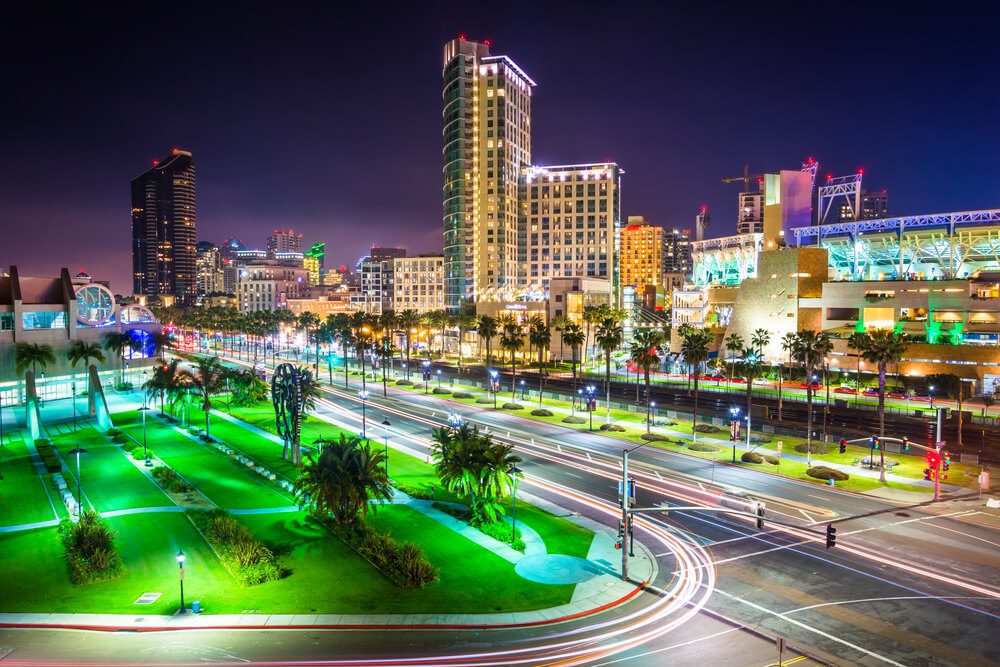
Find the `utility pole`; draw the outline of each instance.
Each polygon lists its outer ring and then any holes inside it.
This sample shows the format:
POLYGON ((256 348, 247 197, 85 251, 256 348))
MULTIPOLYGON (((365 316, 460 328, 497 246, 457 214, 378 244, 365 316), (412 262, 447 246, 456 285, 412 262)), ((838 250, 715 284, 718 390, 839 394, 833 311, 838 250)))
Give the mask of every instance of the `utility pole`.
POLYGON ((641 445, 628 449, 622 450, 623 459, 622 466, 622 488, 621 492, 622 498, 622 540, 621 544, 622 556, 622 580, 628 580, 628 562, 631 545, 630 532, 631 534, 629 501, 630 499, 630 482, 628 472, 628 457, 630 453, 645 446, 646 445, 641 445))

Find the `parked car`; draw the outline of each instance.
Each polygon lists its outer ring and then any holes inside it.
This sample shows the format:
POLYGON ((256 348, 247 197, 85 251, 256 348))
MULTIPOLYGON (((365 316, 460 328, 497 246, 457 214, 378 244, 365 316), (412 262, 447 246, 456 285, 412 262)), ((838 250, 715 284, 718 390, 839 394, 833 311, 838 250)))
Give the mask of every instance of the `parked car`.
POLYGON ((866 389, 861 393, 865 396, 869 396, 874 397, 878 396, 878 392, 876 389, 868 388, 870 389, 866 389))
POLYGON ((858 393, 855 389, 848 387, 837 387, 834 391, 834 393, 854 395, 858 393))
POLYGON ((759 504, 763 506, 762 502, 755 499, 747 492, 739 489, 731 488, 725 488, 722 492, 720 499, 721 506, 742 511, 750 512, 754 512, 759 504))
POLYGON ((905 394, 900 392, 889 392, 886 394, 888 398, 897 399, 903 399, 905 398, 905 394))
POLYGON ((918 395, 920 396, 915 396, 911 397, 912 402, 913 401, 922 402, 930 402, 932 397, 924 395, 918 395))

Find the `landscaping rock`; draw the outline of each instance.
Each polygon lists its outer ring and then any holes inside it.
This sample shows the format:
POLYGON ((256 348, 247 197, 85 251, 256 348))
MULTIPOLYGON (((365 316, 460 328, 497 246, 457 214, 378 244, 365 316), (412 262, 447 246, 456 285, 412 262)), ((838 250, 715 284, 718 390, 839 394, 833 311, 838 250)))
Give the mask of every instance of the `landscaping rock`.
POLYGON ((457 391, 452 394, 453 398, 458 399, 469 399, 473 398, 473 394, 461 391, 457 391))
POLYGON ((437 395, 451 395, 451 390, 443 388, 437 388, 433 389, 431 393, 437 395))
POLYGON ((710 424, 699 424, 693 429, 699 433, 717 433, 721 431, 720 427, 710 424))
POLYGON ((476 404, 491 404, 494 402, 492 398, 486 397, 480 397, 475 400, 476 404))
POLYGON ((780 459, 777 457, 768 455, 764 455, 764 459, 768 464, 773 465, 777 465, 780 463, 780 459))
POLYGON ((404 379, 399 379, 401 380, 397 380, 395 384, 398 386, 411 386, 414 384, 412 381, 404 379))

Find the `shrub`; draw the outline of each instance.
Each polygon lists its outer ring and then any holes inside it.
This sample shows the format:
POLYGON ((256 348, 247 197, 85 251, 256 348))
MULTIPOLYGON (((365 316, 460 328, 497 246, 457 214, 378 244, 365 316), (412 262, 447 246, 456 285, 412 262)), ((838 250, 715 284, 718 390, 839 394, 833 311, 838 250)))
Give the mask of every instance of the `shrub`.
POLYGON ((777 465, 780 463, 780 459, 777 457, 769 455, 765 455, 763 458, 768 464, 773 465, 777 465))
POLYGON ((114 545, 115 534, 95 511, 84 511, 78 522, 63 521, 60 525, 59 530, 66 553, 71 581, 77 586, 120 578, 125 572, 124 564, 114 545))
POLYGON ((801 444, 795 445, 794 450, 800 453, 807 453, 807 449, 811 449, 812 454, 818 454, 822 455, 828 453, 828 448, 823 442, 813 442, 810 448, 805 443, 801 444))
POLYGON ((105 431, 105 435, 109 437, 113 437, 120 434, 123 434, 123 431, 119 428, 113 427, 105 431))
POLYGON ((516 550, 523 553, 526 547, 522 537, 521 531, 517 529, 513 536, 513 544, 512 541, 512 534, 513 526, 503 521, 495 521, 497 522, 482 523, 477 526, 480 531, 498 541, 507 544, 516 550))
MULTIPOLYGON (((207 435, 208 434, 203 434, 198 437, 201 441, 208 443, 212 443, 218 441, 215 437, 207 435)), ((302 415, 302 420, 304 421, 307 415, 302 415)))
POLYGON ((411 386, 414 384, 412 381, 405 379, 399 379, 401 380, 397 380, 395 384, 398 386, 411 386))
POLYGON ((710 424, 699 424, 693 428, 697 433, 717 433, 721 431, 720 427, 710 424))
POLYGON ((567 416, 560 420, 564 423, 575 424, 582 424, 587 423, 588 420, 586 418, 577 416, 567 416))
POLYGON ((273 552, 263 543, 257 540, 251 530, 223 509, 215 509, 210 511, 189 510, 188 515, 220 556, 222 561, 242 586, 250 586, 278 579, 283 576, 283 570, 273 552))
POLYGON ((128 443, 131 439, 124 433, 120 431, 110 436, 113 443, 121 445, 128 443))
POLYGON ((815 466, 808 469, 805 473, 809 476, 817 479, 826 480, 833 479, 837 481, 844 481, 851 477, 847 473, 834 469, 823 466, 815 466))
POLYGON ((491 404, 495 401, 492 398, 488 397, 480 397, 475 400, 476 404, 491 404))
POLYGON ((511 402, 512 403, 505 403, 500 407, 504 410, 515 411, 524 409, 524 406, 520 404, 511 402))
POLYGON ((131 455, 134 460, 144 460, 146 452, 152 452, 147 448, 144 452, 144 448, 140 446, 136 446, 131 451, 131 455))
POLYGON ((541 408, 543 409, 536 409, 532 410, 531 415, 538 417, 549 417, 554 416, 553 412, 547 409, 541 408))
POLYGON ((158 466, 152 470, 151 474, 155 481, 165 490, 172 493, 185 493, 193 491, 193 487, 181 478, 170 468, 163 466, 158 466))
POLYGON ((449 395, 452 393, 451 390, 440 387, 435 387, 431 393, 437 395, 449 395))
MULTIPOLYGON (((60 472, 62 468, 61 462, 56 454, 55 450, 51 444, 41 444, 36 447, 39 455, 47 471, 51 473, 60 472)), ((34 441, 47 443, 48 441, 44 439, 34 441)))
POLYGON ((199 427, 193 426, 188 427, 188 432, 193 435, 198 435, 201 433, 201 429, 199 427))
POLYGON ((462 391, 457 391, 452 394, 453 398, 458 399, 470 399, 474 396, 470 393, 462 391))
POLYGON ((701 443, 692 443, 687 446, 687 448, 692 451, 703 452, 717 452, 720 448, 714 445, 701 443))
POLYGON ((130 391, 134 388, 131 382, 120 382, 115 385, 116 391, 130 391))
POLYGON ((437 572, 433 565, 425 559, 419 547, 410 543, 399 544, 388 535, 374 531, 367 531, 355 546, 358 552, 373 563, 377 567, 396 585, 406 589, 422 587, 437 580, 437 572))
POLYGON ((741 456, 741 461, 746 463, 759 464, 763 463, 764 457, 760 453, 754 452, 744 452, 741 456))
POLYGON ((759 444, 770 443, 773 439, 769 436, 763 435, 751 434, 750 439, 751 443, 759 444))
POLYGON ((397 490, 414 498, 422 500, 433 500, 433 491, 427 491, 404 485, 398 483, 393 485, 397 490))
POLYGON ((617 424, 609 423, 605 423, 600 426, 600 431, 617 432, 624 432, 626 428, 617 424))
POLYGON ((650 442, 670 442, 669 438, 660 434, 654 433, 644 433, 639 436, 644 440, 650 442))
POLYGON ((50 440, 46 438, 39 438, 34 440, 34 444, 36 448, 48 446, 52 444, 50 440))

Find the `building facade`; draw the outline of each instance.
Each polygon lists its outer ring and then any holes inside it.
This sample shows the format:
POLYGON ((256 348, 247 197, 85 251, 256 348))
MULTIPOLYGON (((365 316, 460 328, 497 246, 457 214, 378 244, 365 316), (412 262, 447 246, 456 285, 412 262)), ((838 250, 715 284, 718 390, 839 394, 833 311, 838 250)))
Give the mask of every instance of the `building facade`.
POLYGON ((354 310, 376 315, 393 308, 394 294, 394 260, 406 257, 406 250, 401 248, 390 248, 372 247, 370 255, 358 260, 357 269, 359 276, 358 290, 351 295, 354 310))
POLYGON ((463 36, 445 43, 443 63, 443 218, 447 308, 454 310, 475 299, 483 289, 515 285, 518 279, 518 179, 521 168, 531 162, 531 92, 535 84, 509 57, 490 55, 490 43, 466 40, 463 36))
POLYGON ((692 272, 692 243, 689 230, 680 230, 674 229, 664 231, 662 249, 662 269, 664 273, 678 273, 686 275, 692 272))
POLYGON ((293 229, 283 230, 279 229, 272 232, 267 238, 267 243, 266 247, 268 257, 273 258, 279 253, 287 252, 302 253, 302 233, 296 234, 293 229))
POLYGON ((315 286, 322 285, 323 279, 325 256, 325 243, 313 243, 309 250, 304 253, 303 266, 309 270, 310 274, 310 285, 315 286))
POLYGON ((196 247, 196 280, 198 297, 203 297, 208 294, 231 293, 226 291, 226 278, 224 261, 220 249, 210 242, 203 241, 198 243, 196 247))
POLYGON ((620 282, 623 287, 627 285, 637 287, 645 285, 660 286, 663 280, 665 252, 664 243, 664 231, 662 227, 651 225, 646 222, 643 216, 628 216, 627 223, 621 230, 620 253, 620 282))
POLYGON ((241 312, 275 311, 287 308, 289 299, 296 299, 305 295, 308 288, 309 273, 306 269, 280 265, 273 261, 268 263, 247 264, 239 269, 237 293, 241 312))
POLYGON ((182 303, 192 303, 197 295, 196 272, 196 178, 194 161, 190 152, 174 149, 171 154, 159 161, 154 161, 152 168, 133 179, 131 184, 132 222, 133 294, 159 298, 167 304, 176 300, 182 303))
POLYGON ((410 309, 422 313, 445 308, 444 256, 422 255, 415 257, 393 259, 393 308, 397 313, 410 309))

